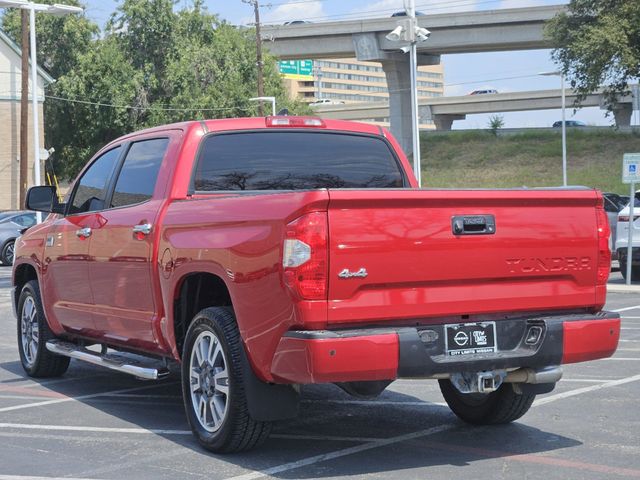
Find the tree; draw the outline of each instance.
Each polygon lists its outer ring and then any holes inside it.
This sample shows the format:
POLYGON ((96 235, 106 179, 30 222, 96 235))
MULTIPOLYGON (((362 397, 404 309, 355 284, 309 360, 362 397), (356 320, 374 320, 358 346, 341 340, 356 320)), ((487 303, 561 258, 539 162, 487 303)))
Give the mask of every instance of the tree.
POLYGON ((61 174, 67 178, 73 178, 90 157, 100 148, 115 138, 140 127, 141 112, 146 111, 147 106, 135 105, 143 86, 143 73, 132 66, 125 54, 120 48, 116 39, 108 37, 94 42, 93 48, 81 56, 75 69, 59 78, 55 86, 55 95, 51 95, 47 98, 48 112, 51 118, 47 120, 47 136, 56 149, 57 168, 61 174))
MULTIPOLYGON (((52 145, 56 150, 57 170, 72 179, 91 156, 108 142, 128 132, 151 126, 185 120, 255 115, 257 106, 247 100, 255 95, 256 86, 255 30, 233 27, 207 11, 202 0, 194 0, 190 8, 174 11, 175 0, 122 0, 99 39, 96 34, 98 28, 81 16, 76 20, 83 27, 58 36, 59 23, 38 23, 38 38, 43 44, 41 62, 57 74, 57 82, 48 88, 45 105, 47 146, 52 145), (58 55, 58 48, 66 53, 58 55)), ((265 59, 265 95, 276 96, 279 106, 288 108, 292 113, 308 113, 310 109, 299 102, 288 99, 274 58, 267 55, 265 59)), ((17 36, 11 14, 2 18, 17 36)), ((63 17, 69 23, 73 16, 63 17)))
POLYGON ((549 22, 546 32, 553 42, 552 58, 561 66, 571 85, 579 93, 579 101, 588 94, 604 87, 610 110, 618 95, 628 93, 628 83, 640 76, 640 2, 636 0, 570 0, 567 13, 561 13, 549 22))
POLYGON ((503 128, 505 124, 503 116, 495 114, 496 115, 492 115, 489 119, 489 128, 493 135, 496 136, 499 129, 503 128))

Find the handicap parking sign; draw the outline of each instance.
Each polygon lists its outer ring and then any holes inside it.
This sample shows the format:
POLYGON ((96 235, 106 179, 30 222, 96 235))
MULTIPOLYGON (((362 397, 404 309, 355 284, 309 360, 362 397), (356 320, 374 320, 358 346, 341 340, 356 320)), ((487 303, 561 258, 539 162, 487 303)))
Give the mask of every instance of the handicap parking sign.
POLYGON ((622 179, 623 183, 640 183, 640 153, 625 153, 623 160, 623 172, 622 179))

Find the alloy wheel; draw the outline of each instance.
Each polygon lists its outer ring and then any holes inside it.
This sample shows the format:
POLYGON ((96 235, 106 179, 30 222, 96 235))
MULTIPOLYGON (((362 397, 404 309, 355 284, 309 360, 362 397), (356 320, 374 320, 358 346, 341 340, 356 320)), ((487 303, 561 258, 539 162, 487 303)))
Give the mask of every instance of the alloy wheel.
POLYGON ((209 432, 215 432, 220 429, 227 415, 229 403, 229 384, 228 363, 219 339, 212 331, 204 331, 197 337, 192 347, 190 363, 190 387, 192 407, 201 426, 209 432))
POLYGON ((21 333, 22 349, 26 363, 30 366, 34 364, 37 354, 39 342, 39 329, 37 311, 34 300, 32 296, 28 296, 23 303, 21 315, 21 333))

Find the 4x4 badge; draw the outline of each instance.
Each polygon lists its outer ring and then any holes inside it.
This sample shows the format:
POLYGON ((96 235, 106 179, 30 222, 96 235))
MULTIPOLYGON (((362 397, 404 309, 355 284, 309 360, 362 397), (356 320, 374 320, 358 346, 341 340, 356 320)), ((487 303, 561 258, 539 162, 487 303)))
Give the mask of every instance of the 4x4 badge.
POLYGON ((368 276, 368 274, 367 270, 363 267, 361 267, 358 271, 354 272, 352 272, 348 269, 344 269, 337 275, 341 278, 345 279, 357 277, 360 278, 364 278, 368 276))

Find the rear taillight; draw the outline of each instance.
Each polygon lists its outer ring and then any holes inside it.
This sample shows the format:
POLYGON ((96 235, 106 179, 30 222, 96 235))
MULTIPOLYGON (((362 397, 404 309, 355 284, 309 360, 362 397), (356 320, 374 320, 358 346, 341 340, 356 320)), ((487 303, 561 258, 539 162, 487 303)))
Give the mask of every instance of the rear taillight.
POLYGON ((602 205, 599 205, 596 210, 598 239, 598 251, 597 274, 597 285, 606 285, 609 276, 611 265, 611 252, 609 246, 610 229, 607 216, 602 205))
POLYGON ((328 233, 326 212, 314 212, 305 215, 288 224, 286 230, 283 248, 283 262, 285 283, 299 298, 307 300, 323 300, 327 298, 328 271, 328 233))
MULTIPOLYGON (((618 216, 618 221, 623 222, 629 222, 629 215, 622 215, 618 216)), ((634 222, 640 218, 640 215, 634 215, 634 222)))

